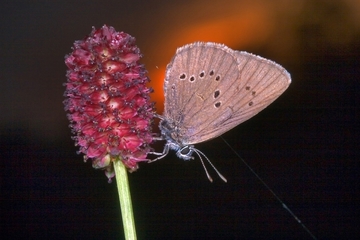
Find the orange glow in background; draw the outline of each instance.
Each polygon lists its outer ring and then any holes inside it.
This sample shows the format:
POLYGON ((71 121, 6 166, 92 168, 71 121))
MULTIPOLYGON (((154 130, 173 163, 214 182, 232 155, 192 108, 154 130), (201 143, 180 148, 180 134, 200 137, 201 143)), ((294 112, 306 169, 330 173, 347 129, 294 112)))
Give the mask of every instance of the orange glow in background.
POLYGON ((198 41, 222 43, 235 50, 246 51, 261 55, 265 52, 269 55, 262 56, 278 62, 286 68, 288 64, 298 64, 299 57, 302 56, 302 48, 307 45, 346 46, 355 41, 358 36, 355 30, 360 26, 359 15, 354 14, 360 10, 360 3, 341 1, 323 5, 330 9, 338 4, 350 12, 338 12, 335 18, 330 11, 318 11, 318 2, 306 1, 290 1, 276 0, 272 1, 254 0, 229 0, 225 1, 207 0, 171 4, 170 2, 151 15, 153 22, 152 36, 146 39, 147 46, 144 46, 145 58, 143 59, 151 81, 150 86, 155 90, 151 97, 156 103, 157 113, 162 114, 164 101, 163 84, 166 67, 179 47, 198 41), (347 28, 342 26, 354 26, 347 28))
MULTIPOLYGON (((163 106, 164 98, 163 85, 165 74, 166 66, 171 60, 177 49, 182 46, 196 41, 213 42, 222 43, 233 49, 240 50, 245 50, 251 46, 259 45, 268 39, 274 27, 274 21, 266 5, 253 5, 238 7, 227 14, 222 14, 221 17, 215 16, 211 16, 200 21, 190 22, 184 22, 180 28, 170 29, 161 35, 161 39, 157 39, 153 40, 158 48, 154 48, 148 51, 147 59, 151 59, 152 64, 145 63, 151 81, 149 85, 156 91, 151 95, 152 100, 156 102, 156 109, 160 115, 163 111, 163 106), (157 67, 154 63, 158 63, 157 67)), ((187 15, 192 13, 186 12, 187 13, 176 12, 177 16, 187 15)), ((203 7, 202 11, 207 11, 203 7)))

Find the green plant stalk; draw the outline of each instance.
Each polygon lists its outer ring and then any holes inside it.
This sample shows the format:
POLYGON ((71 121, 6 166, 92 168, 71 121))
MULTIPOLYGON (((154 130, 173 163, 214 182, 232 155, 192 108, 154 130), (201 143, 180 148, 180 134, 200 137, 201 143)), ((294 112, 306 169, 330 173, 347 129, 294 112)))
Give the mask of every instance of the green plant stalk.
POLYGON ((131 197, 130 190, 127 173, 127 170, 119 157, 114 162, 114 168, 115 172, 118 191, 120 203, 122 219, 123 223, 125 239, 128 240, 135 240, 137 239, 136 235, 135 224, 133 213, 131 197))

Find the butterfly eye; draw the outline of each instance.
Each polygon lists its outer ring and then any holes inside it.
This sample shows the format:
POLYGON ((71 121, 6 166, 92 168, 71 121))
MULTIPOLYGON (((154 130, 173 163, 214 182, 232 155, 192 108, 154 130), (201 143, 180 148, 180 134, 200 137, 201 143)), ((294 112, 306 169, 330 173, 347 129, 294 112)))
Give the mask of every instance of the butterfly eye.
POLYGON ((182 155, 186 155, 190 153, 191 150, 190 149, 188 146, 185 146, 185 147, 180 150, 180 151, 182 155))
POLYGON ((220 91, 218 90, 217 89, 214 93, 214 97, 215 99, 220 95, 220 91))

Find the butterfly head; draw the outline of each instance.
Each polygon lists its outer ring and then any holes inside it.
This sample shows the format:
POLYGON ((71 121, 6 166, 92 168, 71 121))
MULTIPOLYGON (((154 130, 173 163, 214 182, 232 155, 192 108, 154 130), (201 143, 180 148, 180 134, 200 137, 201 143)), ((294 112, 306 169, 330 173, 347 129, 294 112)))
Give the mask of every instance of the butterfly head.
POLYGON ((191 155, 194 153, 194 149, 193 147, 195 146, 191 145, 187 145, 185 146, 184 146, 178 149, 176 152, 177 157, 179 157, 180 159, 187 160, 191 160, 195 158, 191 155))

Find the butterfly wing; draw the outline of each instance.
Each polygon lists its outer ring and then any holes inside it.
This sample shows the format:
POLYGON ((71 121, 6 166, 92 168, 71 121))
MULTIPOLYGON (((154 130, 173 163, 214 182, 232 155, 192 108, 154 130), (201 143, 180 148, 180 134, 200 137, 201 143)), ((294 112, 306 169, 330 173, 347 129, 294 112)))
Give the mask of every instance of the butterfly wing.
POLYGON ((180 133, 178 142, 184 144, 193 144, 201 142, 217 137, 252 117, 268 106, 286 90, 291 81, 289 73, 281 66, 271 61, 252 54, 232 50, 221 44, 199 42, 187 45, 179 49, 167 68, 164 90, 165 94, 165 108, 164 117, 174 123, 174 128, 180 133))

